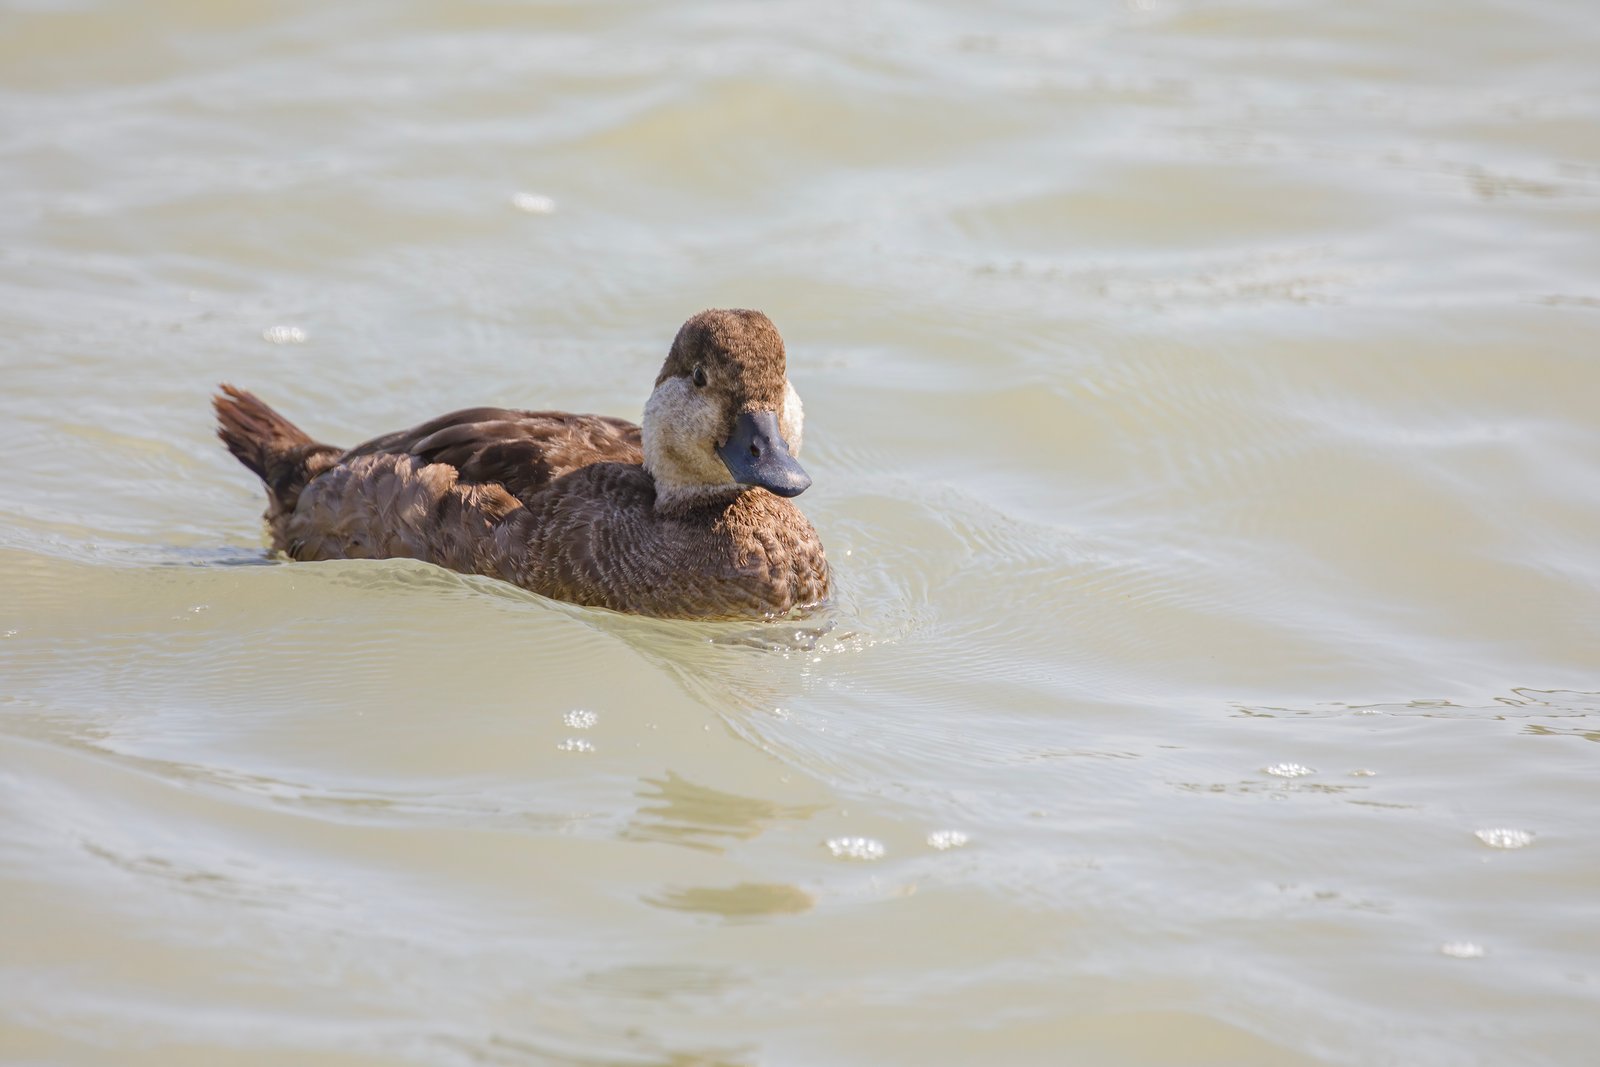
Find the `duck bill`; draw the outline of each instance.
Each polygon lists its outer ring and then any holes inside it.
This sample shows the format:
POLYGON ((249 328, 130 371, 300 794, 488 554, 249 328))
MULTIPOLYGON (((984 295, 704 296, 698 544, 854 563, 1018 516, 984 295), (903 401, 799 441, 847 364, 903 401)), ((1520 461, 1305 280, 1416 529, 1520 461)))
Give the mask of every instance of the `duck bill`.
POLYGON ((740 413, 728 440, 716 450, 735 481, 742 485, 760 487, 782 497, 795 497, 812 484, 812 480, 790 453, 781 433, 776 413, 771 411, 740 413))

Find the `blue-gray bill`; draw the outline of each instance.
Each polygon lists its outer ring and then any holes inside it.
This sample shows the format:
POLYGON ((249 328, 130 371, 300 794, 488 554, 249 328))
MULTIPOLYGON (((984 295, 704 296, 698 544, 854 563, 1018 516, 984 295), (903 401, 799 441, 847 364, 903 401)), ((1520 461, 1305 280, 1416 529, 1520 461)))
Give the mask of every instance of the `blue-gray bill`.
POLYGON ((795 497, 812 484, 812 480, 791 454, 781 434, 776 412, 745 412, 739 416, 727 441, 718 448, 718 453, 735 480, 742 485, 757 486, 783 497, 795 497))

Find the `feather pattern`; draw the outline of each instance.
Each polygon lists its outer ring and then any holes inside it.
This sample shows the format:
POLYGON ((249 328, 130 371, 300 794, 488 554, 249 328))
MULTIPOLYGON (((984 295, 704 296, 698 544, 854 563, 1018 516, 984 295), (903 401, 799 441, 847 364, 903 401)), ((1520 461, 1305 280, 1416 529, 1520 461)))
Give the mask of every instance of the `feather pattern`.
POLYGON ((664 617, 720 618, 776 615, 817 604, 828 596, 830 575, 817 532, 794 503, 761 487, 736 483, 716 454, 740 414, 781 411, 784 437, 800 442, 800 407, 787 380, 781 338, 760 312, 714 311, 695 316, 678 333, 642 427, 615 417, 483 407, 454 412, 343 451, 315 441, 253 395, 226 385, 215 401, 221 439, 266 485, 272 547, 297 560, 412 557, 459 571, 491 575, 560 600, 664 617))

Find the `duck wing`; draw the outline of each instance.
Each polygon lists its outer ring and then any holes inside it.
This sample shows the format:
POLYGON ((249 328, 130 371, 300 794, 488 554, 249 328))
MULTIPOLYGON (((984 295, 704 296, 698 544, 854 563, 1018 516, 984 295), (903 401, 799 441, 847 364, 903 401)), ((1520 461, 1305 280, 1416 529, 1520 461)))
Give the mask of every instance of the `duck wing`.
POLYGON ((377 437, 343 454, 342 463, 367 455, 402 454, 456 468, 460 484, 499 484, 524 502, 547 487, 552 480, 595 463, 643 464, 641 429, 627 420, 605 416, 481 407, 454 412, 409 429, 377 437))

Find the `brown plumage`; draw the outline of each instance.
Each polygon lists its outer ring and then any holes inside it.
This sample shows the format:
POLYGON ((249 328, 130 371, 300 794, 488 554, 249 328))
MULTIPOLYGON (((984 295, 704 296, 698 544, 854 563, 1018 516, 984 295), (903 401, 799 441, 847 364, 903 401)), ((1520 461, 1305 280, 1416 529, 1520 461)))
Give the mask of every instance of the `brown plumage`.
POLYGON ((272 547, 297 560, 406 557, 507 580, 541 594, 572 602, 665 617, 720 618, 774 615, 820 603, 828 594, 829 572, 816 532, 790 499, 810 482, 793 458, 800 448, 803 416, 799 399, 787 379, 782 339, 759 311, 702 311, 679 330, 639 426, 606 416, 484 408, 465 409, 345 450, 316 442, 252 394, 224 384, 214 402, 222 442, 266 485, 272 547))

